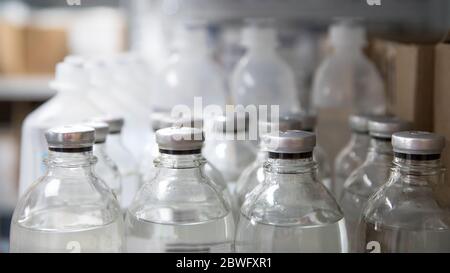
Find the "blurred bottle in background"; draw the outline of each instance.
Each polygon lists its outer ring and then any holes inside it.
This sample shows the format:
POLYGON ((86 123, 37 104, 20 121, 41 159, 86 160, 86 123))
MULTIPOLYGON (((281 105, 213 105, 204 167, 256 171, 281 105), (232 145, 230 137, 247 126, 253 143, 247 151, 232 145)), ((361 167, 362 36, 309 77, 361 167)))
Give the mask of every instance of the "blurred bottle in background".
POLYGON ((165 67, 157 73, 153 89, 152 98, 152 106, 155 111, 164 112, 171 112, 173 107, 177 105, 184 105, 188 107, 192 110, 194 105, 194 97, 198 97, 202 98, 202 106, 213 104, 223 108, 227 102, 227 94, 224 73, 221 67, 212 60, 212 54, 208 44, 208 30, 205 24, 201 22, 185 21, 179 25, 175 34, 175 50, 169 58, 165 67))
POLYGON ((69 124, 77 123, 103 114, 103 112, 90 100, 87 95, 90 90, 90 86, 88 73, 84 60, 78 57, 72 56, 67 56, 63 62, 57 65, 55 79, 51 84, 52 88, 58 91, 56 95, 51 99, 27 116, 23 124, 22 129, 19 194, 23 194, 29 186, 32 181, 34 181, 44 173, 47 167, 41 163, 47 154, 47 150, 44 135, 45 131, 52 127, 69 124))
POLYGON ((95 129, 95 140, 93 150, 93 155, 97 158, 97 162, 95 166, 95 174, 107 184, 111 189, 119 202, 121 202, 122 186, 122 178, 116 163, 112 160, 107 152, 106 147, 106 142, 109 130, 108 124, 104 122, 95 122, 87 122, 83 124, 90 127, 95 129))
POLYGON ((217 116, 212 120, 208 122, 212 123, 207 131, 204 149, 204 155, 209 162, 218 169, 225 179, 232 194, 234 194, 236 183, 243 170, 253 162, 256 156, 256 150, 253 144, 248 138, 247 134, 249 125, 248 124, 249 120, 247 115, 234 113, 228 113, 223 116, 217 116))
POLYGON ((349 126, 352 133, 349 141, 345 147, 340 151, 334 162, 334 177, 332 190, 337 200, 340 200, 341 193, 344 186, 345 181, 355 169, 362 165, 366 157, 369 146, 370 140, 368 132, 368 122, 369 116, 361 115, 351 115, 349 118, 349 126))
POLYGON ((346 125, 351 114, 385 114, 387 105, 383 81, 375 66, 364 54, 363 50, 367 43, 365 29, 355 21, 344 20, 332 25, 329 30, 329 40, 332 47, 332 51, 329 56, 325 58, 318 68, 314 78, 312 100, 314 108, 318 115, 318 132, 319 142, 325 149, 330 156, 334 159, 339 150, 343 147, 350 136, 346 125))
POLYGON ((124 119, 119 117, 110 116, 106 117, 96 118, 95 120, 107 123, 109 128, 106 146, 106 153, 117 166, 122 180, 121 208, 125 209, 129 206, 141 184, 137 163, 131 154, 123 144, 121 132, 124 124, 124 119))
POLYGON ((342 192, 341 198, 339 202, 345 214, 347 229, 349 233, 350 251, 357 251, 357 225, 362 212, 370 196, 376 192, 387 180, 392 166, 393 150, 391 142, 392 134, 397 132, 411 129, 411 124, 400 119, 389 117, 374 118, 368 121, 368 127, 371 138, 371 142, 368 154, 364 162, 360 167, 356 168, 346 180, 342 192))
POLYGON ((277 50, 278 43, 276 30, 270 20, 261 20, 253 19, 243 31, 242 42, 246 49, 246 53, 236 66, 232 76, 230 87, 235 104, 247 106, 248 105, 279 105, 279 112, 283 113, 299 111, 300 107, 296 85, 295 76, 290 66, 286 63, 277 50))
POLYGON ((370 198, 361 218, 361 222, 359 226, 359 250, 367 252, 398 253, 422 253, 426 252, 439 253, 450 253, 450 210, 444 199, 448 199, 448 195, 442 194, 442 190, 445 190, 445 170, 441 163, 440 157, 445 145, 445 138, 436 134, 425 132, 400 132, 394 134, 392 138, 392 144, 394 151, 394 158, 393 167, 383 186, 370 198))

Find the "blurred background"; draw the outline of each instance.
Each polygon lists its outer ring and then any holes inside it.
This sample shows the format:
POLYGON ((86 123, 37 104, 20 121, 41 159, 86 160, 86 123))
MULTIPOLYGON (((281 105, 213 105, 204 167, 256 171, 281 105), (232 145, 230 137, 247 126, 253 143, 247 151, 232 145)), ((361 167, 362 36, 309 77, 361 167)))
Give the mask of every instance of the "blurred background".
MULTIPOLYGON (((390 111, 401 117, 414 122, 419 129, 439 131, 450 139, 450 120, 449 113, 442 101, 450 103, 450 61, 450 50, 448 45, 450 20, 450 0, 380 0, 381 5, 369 5, 379 1, 353 0, 122 0, 82 0, 78 1, 48 0, 10 1, 0 0, 0 218, 2 243, 0 252, 5 251, 9 228, 10 217, 16 203, 21 130, 22 121, 31 111, 54 95, 55 91, 49 88, 48 83, 52 78, 56 64, 70 54, 89 56, 105 56, 127 51, 135 52, 144 58, 153 72, 160 70, 165 64, 175 41, 175 27, 178 21, 188 19, 201 20, 207 24, 209 46, 216 62, 221 65, 228 76, 245 50, 240 43, 240 33, 246 19, 257 17, 275 19, 278 32, 280 53, 285 56, 294 71, 302 70, 301 64, 307 63, 310 69, 301 76, 307 78, 309 93, 316 68, 329 51, 327 32, 328 26, 338 18, 351 18, 361 20, 366 27, 369 39, 365 52, 376 65, 384 80, 390 111)), ((341 146, 323 142, 323 146, 333 159, 337 151, 333 147, 341 146)), ((347 136, 332 141, 344 143, 347 136)), ((318 124, 328 128, 334 124, 318 124)))

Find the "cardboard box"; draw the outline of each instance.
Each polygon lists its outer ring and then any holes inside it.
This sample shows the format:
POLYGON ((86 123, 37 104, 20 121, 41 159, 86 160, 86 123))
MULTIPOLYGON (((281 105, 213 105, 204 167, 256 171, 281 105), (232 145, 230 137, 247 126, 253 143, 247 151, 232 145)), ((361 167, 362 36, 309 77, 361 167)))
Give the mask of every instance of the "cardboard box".
POLYGON ((403 44, 380 40, 377 40, 370 46, 369 55, 377 66, 385 82, 388 100, 388 106, 389 112, 403 119, 413 122, 415 129, 429 131, 433 130, 433 103, 434 77, 435 45, 427 45, 403 44))
POLYGON ((450 44, 440 44, 436 46, 435 61, 435 66, 434 105, 435 103, 434 112, 434 128, 435 132, 445 136, 446 138, 446 147, 444 151, 443 158, 444 166, 445 164, 447 170, 446 175, 446 184, 441 186, 441 188, 437 193, 440 197, 441 202, 450 207, 450 131, 450 44))
POLYGON ((31 26, 28 26, 26 30, 26 63, 27 73, 32 74, 45 74, 54 73, 54 70, 57 63, 63 60, 68 53, 67 41, 67 37, 65 28, 47 28, 31 26))
POLYGON ((24 55, 25 49, 25 26, 16 25, 0 19, 0 73, 6 75, 16 74, 20 74, 25 72, 25 59, 24 55))

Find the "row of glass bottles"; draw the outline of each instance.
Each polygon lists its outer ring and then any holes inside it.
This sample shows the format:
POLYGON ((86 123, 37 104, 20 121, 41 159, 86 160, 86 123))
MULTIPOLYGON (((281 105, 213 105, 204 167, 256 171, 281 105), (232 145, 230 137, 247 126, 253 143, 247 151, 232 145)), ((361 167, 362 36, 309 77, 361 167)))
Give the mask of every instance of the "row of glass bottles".
MULTIPOLYGON (((262 145, 268 153, 263 182, 256 185, 245 197, 240 213, 235 242, 233 210, 224 190, 205 171, 206 160, 202 157, 203 133, 199 128, 171 127, 157 131, 156 136, 160 154, 155 161, 157 172, 155 178, 143 185, 127 212, 127 250, 132 252, 145 251, 220 251, 232 251, 234 244, 238 252, 268 251, 344 252, 348 250, 346 230, 342 212, 334 198, 319 181, 313 156, 315 137, 313 133, 302 131, 273 132, 262 137, 262 145)), ((441 184, 442 172, 438 159, 444 145, 443 138, 430 133, 412 132, 394 134, 395 167, 388 177, 390 145, 391 132, 408 128, 408 124, 393 118, 377 118, 369 121, 369 130, 373 139, 368 158, 364 164, 352 174, 345 185, 341 201, 344 207, 359 208, 358 214, 365 207, 363 219, 374 217, 382 224, 391 217, 383 206, 407 218, 398 221, 407 229, 409 225, 420 230, 398 230, 393 235, 389 225, 382 230, 376 225, 362 224, 355 223, 355 212, 344 210, 348 219, 347 228, 352 231, 350 235, 351 251, 360 251, 375 245, 381 251, 445 251, 448 244, 437 241, 429 241, 431 237, 448 236, 448 210, 439 206, 431 187, 441 184), (399 246, 395 245, 380 231, 394 236, 401 231, 419 236, 412 247, 408 247, 409 240, 399 246), (401 200, 411 211, 391 207, 401 194, 412 200, 401 200), (365 206, 365 199, 386 181, 388 181, 365 206), (381 209, 387 219, 379 219, 378 211, 371 217, 370 210, 381 209), (351 191, 365 188, 367 196, 351 191), (413 192, 411 196, 401 190, 402 185, 413 192), (383 191, 394 195, 388 200, 382 195, 383 191), (414 217, 416 213, 423 213, 419 221, 414 217), (377 241, 364 240, 363 236, 377 241), (356 198, 344 198, 347 194, 356 198)), ((46 133, 49 148, 48 173, 31 187, 19 203, 14 215, 11 242, 11 251, 122 251, 121 246, 115 249, 98 245, 99 250, 80 237, 101 236, 116 239, 110 243, 119 246, 121 220, 114 219, 119 207, 116 197, 117 190, 108 185, 100 176, 103 170, 93 166, 96 160, 106 160, 96 147, 98 158, 92 155, 93 142, 102 145, 108 126, 98 122, 89 124, 96 129, 81 126, 55 128, 46 133), (111 195, 116 204, 102 207, 101 201, 111 202, 111 195), (110 219, 112 234, 108 234, 110 228, 103 218, 110 219), (51 242, 48 247, 39 247, 45 241, 51 242), (38 238, 37 244, 29 237, 38 238)), ((283 121, 279 122, 293 127, 296 123, 283 121)))
MULTIPOLYGON (((116 185, 104 181, 113 177, 102 176, 106 170, 94 165, 96 160, 102 161, 108 159, 96 145, 103 145, 108 128, 104 123, 97 122, 86 124, 95 127, 60 127, 49 130, 46 135, 49 149, 48 173, 27 191, 15 211, 11 239, 11 252, 48 251, 52 252, 69 251, 121 251, 121 242, 117 241, 120 228, 98 230, 110 224, 90 218, 89 213, 104 219, 104 213, 118 222, 113 225, 121 226, 120 221, 116 219, 118 204, 102 207, 114 211, 97 211, 98 199, 103 200, 115 199, 118 189, 116 185), (99 250, 92 247, 96 242, 103 241, 111 237, 116 238, 115 247, 109 248, 98 244, 99 250), (85 246, 87 238, 78 238, 84 236, 100 236, 96 240, 85 246), (48 247, 39 248, 43 235, 48 243, 48 247), (23 233, 33 233, 39 241, 33 244, 29 235, 23 233), (39 198, 43 204, 36 207, 32 200, 39 198), (78 191, 67 200, 70 191, 78 191), (92 153, 92 145, 96 151, 97 158, 92 153), (102 186, 109 191, 99 192, 102 186), (90 189, 80 191, 78 187, 90 189), (84 179, 76 180, 81 174, 84 179), (87 212, 93 207, 97 210, 87 212), (56 217, 64 217, 61 221, 56 217), (82 229, 87 226, 87 230, 82 229)), ((155 178, 142 187, 127 212, 127 251, 201 251, 226 252, 234 250, 234 221, 232 208, 224 192, 205 172, 204 168, 206 161, 201 154, 203 142, 203 133, 200 129, 185 127, 172 127, 157 131, 156 138, 159 148, 160 156, 155 160, 158 170, 155 178)), ((309 159, 312 164, 312 147, 309 159)), ((314 134, 310 133, 309 137, 315 139, 314 134)), ((297 141, 302 141, 299 136, 297 141)))

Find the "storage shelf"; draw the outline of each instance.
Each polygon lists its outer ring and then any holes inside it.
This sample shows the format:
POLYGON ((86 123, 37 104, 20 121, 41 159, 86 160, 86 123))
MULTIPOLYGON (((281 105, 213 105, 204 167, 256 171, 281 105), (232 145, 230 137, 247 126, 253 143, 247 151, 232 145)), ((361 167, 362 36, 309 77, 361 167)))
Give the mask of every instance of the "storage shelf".
POLYGON ((52 75, 47 75, 31 76, 28 75, 24 76, 0 76, 0 101, 42 101, 46 100, 51 97, 55 94, 54 90, 50 89, 48 84, 52 78, 52 75))

